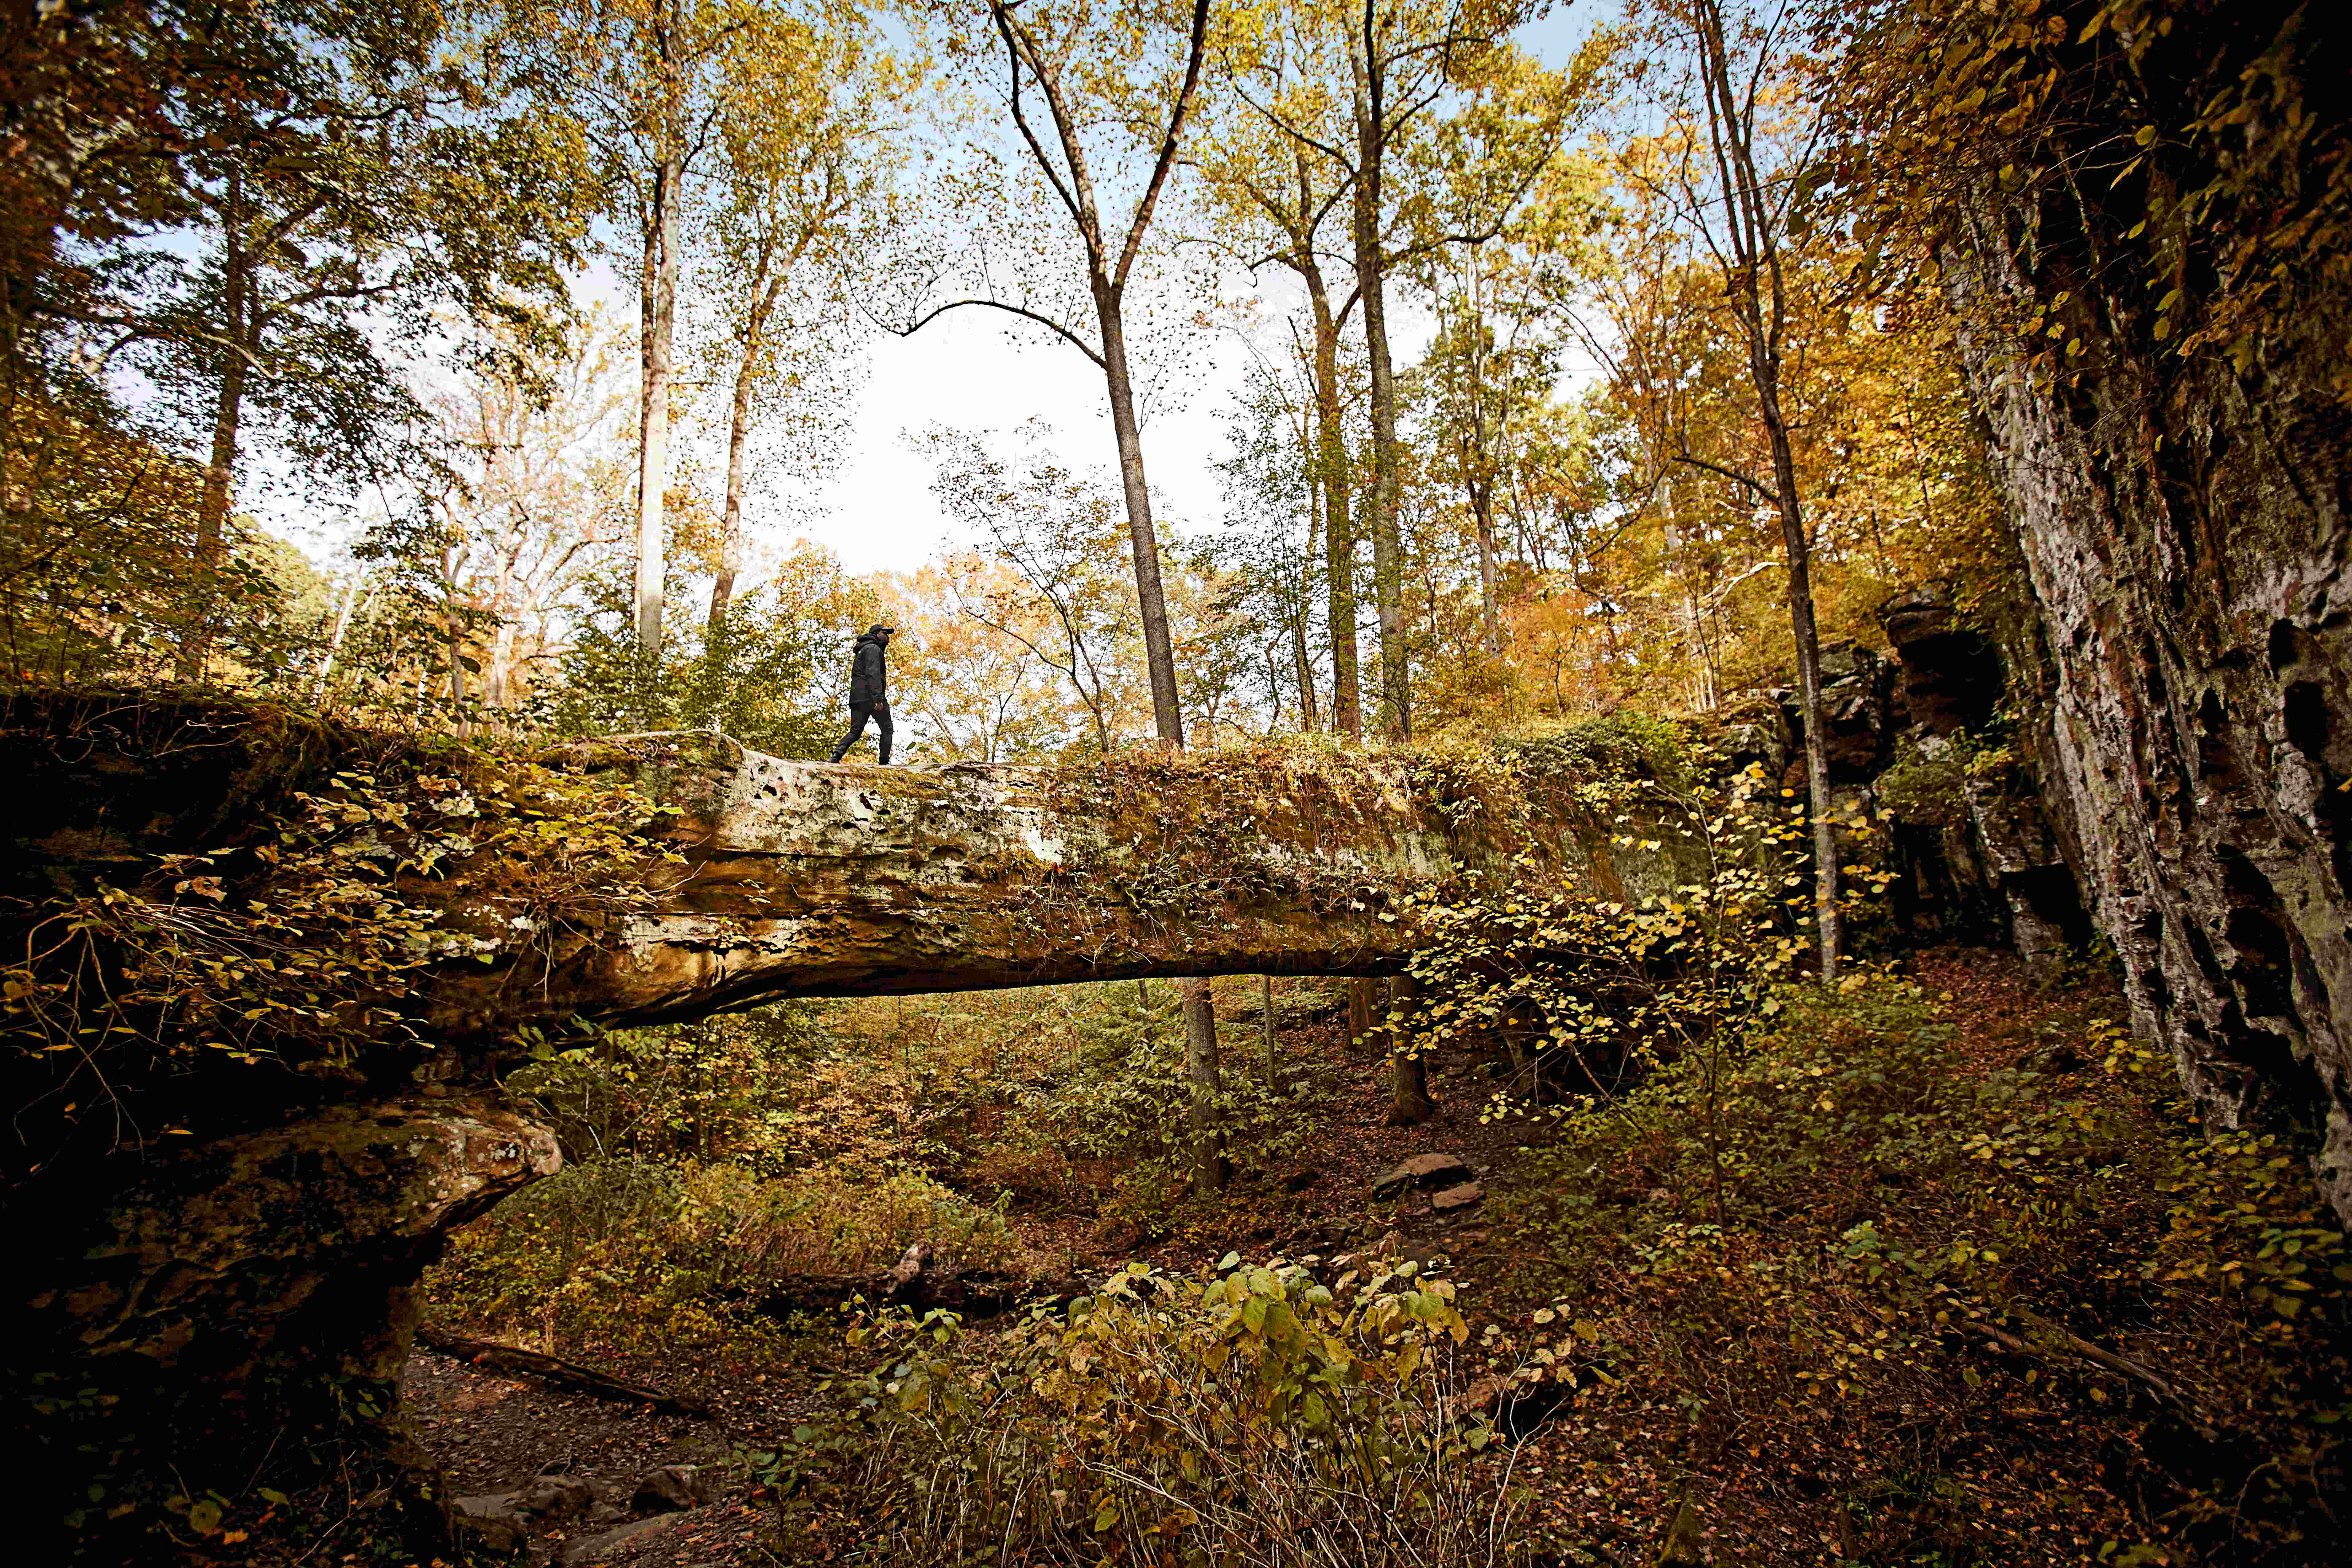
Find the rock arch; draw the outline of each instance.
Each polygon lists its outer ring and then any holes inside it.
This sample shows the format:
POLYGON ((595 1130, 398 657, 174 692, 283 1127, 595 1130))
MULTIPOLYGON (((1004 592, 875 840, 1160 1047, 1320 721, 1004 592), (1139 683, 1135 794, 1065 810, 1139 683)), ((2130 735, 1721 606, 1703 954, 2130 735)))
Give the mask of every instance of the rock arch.
MULTIPOLYGON (((383 968, 377 1010, 316 1008, 323 1030, 362 1016, 331 1053, 288 1035, 274 1059, 166 1038, 141 1060, 102 1039, 79 1054, 30 1028, 17 991, 7 1069, 19 1136, 10 1207, 26 1217, 7 1311, 16 1397, 37 1408, 61 1495, 122 1484, 126 1453, 180 1465, 247 1451, 261 1434, 314 1432, 388 1396, 415 1325, 410 1289, 449 1231, 560 1163, 553 1137, 498 1095, 499 1070, 530 1045, 580 1027, 684 1019, 782 997, 952 990, 1156 975, 1382 973, 1401 967, 1414 943, 1412 900, 1475 876, 1549 880, 1617 899, 1679 881, 1674 847, 1618 849, 1568 776, 1537 781, 1486 758, 1281 749, 1175 756, 1142 752, 1084 768, 882 769, 785 761, 706 733, 616 737, 522 758, 446 751, 254 705, 81 694, 12 698, 0 751, 22 787, 5 894, 13 954, 43 951, 58 916, 110 889, 169 930, 184 905, 215 954, 268 957, 240 932, 310 891, 287 886, 298 861, 412 921, 422 957, 383 968), (115 1064, 116 1124, 101 1129, 69 1098, 94 1080, 85 1058, 115 1064)), ((136 970, 136 952, 95 961, 136 970)))

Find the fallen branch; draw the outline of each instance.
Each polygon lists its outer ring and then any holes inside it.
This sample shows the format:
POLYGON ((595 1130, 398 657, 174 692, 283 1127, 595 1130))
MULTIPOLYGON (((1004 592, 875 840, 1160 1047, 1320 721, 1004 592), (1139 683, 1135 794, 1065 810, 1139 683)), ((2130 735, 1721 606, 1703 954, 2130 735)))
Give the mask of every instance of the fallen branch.
POLYGON ((421 1324, 415 1333, 416 1342, 436 1352, 469 1363, 532 1375, 556 1385, 613 1402, 644 1404, 668 1414, 710 1419, 709 1406, 697 1399, 625 1381, 577 1363, 510 1345, 463 1336, 421 1324))
MULTIPOLYGON (((2074 1356, 2138 1384, 2168 1406, 2193 1415, 2199 1414, 2190 1401, 2164 1378, 2147 1367, 2103 1348, 2052 1322, 2023 1311, 2013 1311, 2032 1329, 2055 1340, 2074 1356)), ((1961 1326, 2013 1352, 2048 1358, 2051 1351, 1979 1320, 1964 1319, 1961 1326)))

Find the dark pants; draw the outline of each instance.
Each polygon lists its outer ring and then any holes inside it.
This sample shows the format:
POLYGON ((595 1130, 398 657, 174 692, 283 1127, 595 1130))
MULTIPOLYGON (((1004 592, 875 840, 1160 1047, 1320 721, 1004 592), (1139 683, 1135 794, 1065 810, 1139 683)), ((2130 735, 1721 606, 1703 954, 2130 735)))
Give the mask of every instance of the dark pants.
POLYGON ((831 760, 838 763, 862 736, 870 717, 876 723, 879 761, 882 765, 888 765, 893 735, 893 726, 887 701, 872 703, 851 703, 850 708, 851 720, 847 733, 831 760))

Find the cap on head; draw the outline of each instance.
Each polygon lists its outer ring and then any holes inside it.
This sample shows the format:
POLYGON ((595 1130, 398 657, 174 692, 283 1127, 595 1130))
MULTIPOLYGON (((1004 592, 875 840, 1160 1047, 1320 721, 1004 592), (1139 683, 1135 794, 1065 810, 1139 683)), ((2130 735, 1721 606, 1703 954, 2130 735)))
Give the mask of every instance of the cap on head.
POLYGON ((896 626, 887 623, 876 623, 868 628, 866 636, 871 637, 877 636, 887 637, 895 634, 896 626))

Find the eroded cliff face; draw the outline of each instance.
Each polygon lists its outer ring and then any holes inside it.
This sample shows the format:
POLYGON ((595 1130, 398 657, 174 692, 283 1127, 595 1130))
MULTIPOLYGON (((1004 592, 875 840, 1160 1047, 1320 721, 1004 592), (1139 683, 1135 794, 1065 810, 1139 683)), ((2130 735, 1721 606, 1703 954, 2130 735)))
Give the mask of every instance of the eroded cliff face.
POLYGON ((2033 724, 2046 806, 2074 849, 2086 902, 2119 955, 2137 1029, 2170 1047, 2185 1083, 2217 1125, 2294 1124, 2313 1142, 2315 1170, 2339 1215, 2352 1220, 2352 592, 2345 582, 2352 453, 2338 380, 2347 342, 2341 312, 2315 312, 2282 327, 2241 370, 2218 353, 2164 363, 2128 303, 2094 298, 2079 319, 2091 368, 2068 386, 2028 374, 1992 322, 2015 319, 2053 287, 2021 266, 2000 207, 1989 201, 1948 263, 1967 331, 1963 349, 2025 560, 2046 646, 2047 678, 2033 724))

